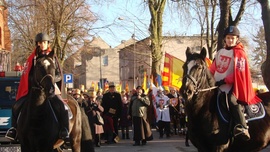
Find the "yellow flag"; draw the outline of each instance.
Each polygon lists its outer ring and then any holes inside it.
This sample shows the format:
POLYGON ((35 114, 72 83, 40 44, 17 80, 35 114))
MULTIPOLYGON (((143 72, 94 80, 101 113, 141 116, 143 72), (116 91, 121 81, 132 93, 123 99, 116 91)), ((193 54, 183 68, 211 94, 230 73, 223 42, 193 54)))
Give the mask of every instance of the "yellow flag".
POLYGON ((126 82, 125 86, 125 90, 128 94, 129 92, 129 87, 128 82, 126 82))
POLYGON ((143 80, 142 87, 146 92, 147 88, 147 78, 146 71, 144 71, 144 75, 143 80))
POLYGON ((118 91, 120 93, 122 90, 122 86, 121 81, 116 87, 116 91, 118 91))

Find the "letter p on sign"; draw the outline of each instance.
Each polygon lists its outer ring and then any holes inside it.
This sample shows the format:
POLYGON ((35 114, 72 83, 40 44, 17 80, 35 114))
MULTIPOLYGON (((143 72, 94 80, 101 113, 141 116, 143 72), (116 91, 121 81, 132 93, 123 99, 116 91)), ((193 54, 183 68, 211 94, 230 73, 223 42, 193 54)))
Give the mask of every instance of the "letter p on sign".
POLYGON ((73 83, 73 75, 71 74, 64 74, 64 83, 73 83))

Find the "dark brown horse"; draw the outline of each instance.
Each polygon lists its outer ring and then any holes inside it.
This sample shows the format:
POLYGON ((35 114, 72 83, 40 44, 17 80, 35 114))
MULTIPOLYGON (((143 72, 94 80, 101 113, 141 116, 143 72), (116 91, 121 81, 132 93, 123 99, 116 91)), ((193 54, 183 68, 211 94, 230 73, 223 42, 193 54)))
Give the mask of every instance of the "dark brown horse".
MULTIPOLYGON (((21 145, 21 152, 45 152, 60 151, 62 150, 58 147, 65 142, 58 140, 59 135, 60 125, 57 119, 57 107, 52 108, 52 101, 50 101, 51 97, 54 96, 54 87, 55 83, 54 81, 55 73, 54 54, 53 50, 49 55, 45 55, 37 57, 31 71, 29 75, 30 79, 30 84, 31 88, 28 95, 27 99, 22 107, 21 112, 18 119, 18 138, 21 145)), ((68 97, 68 104, 72 112, 73 116, 70 120, 70 139, 72 150, 75 152, 80 152, 81 128, 81 116, 80 109, 77 102, 71 97, 68 97)))
POLYGON ((206 52, 205 47, 201 50, 200 54, 191 52, 189 48, 187 48, 186 53, 186 57, 187 59, 184 65, 183 64, 184 75, 180 91, 186 101, 185 103, 186 109, 185 108, 188 118, 188 126, 189 136, 192 143, 197 148, 199 152, 226 152, 224 151, 233 152, 256 152, 261 150, 269 145, 270 137, 270 96, 269 92, 258 96, 263 100, 262 103, 266 111, 265 116, 261 119, 248 122, 249 127, 249 131, 251 138, 249 141, 244 141, 239 138, 233 138, 230 132, 231 128, 230 123, 227 123, 221 120, 217 111, 216 100, 216 95, 217 87, 215 87, 215 81, 212 75, 208 69, 205 62, 206 52))

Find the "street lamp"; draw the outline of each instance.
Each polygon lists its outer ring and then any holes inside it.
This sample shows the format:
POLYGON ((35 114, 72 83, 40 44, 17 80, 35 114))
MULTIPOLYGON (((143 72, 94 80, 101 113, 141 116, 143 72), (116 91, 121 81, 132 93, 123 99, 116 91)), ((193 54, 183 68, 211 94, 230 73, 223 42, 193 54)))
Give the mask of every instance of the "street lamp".
MULTIPOLYGON (((132 23, 133 23, 133 29, 134 27, 133 31, 134 29, 132 36, 130 36, 134 39, 133 50, 133 87, 135 90, 135 78, 136 64, 135 59, 137 58, 135 57, 136 53, 135 52, 136 48, 135 43, 136 45, 135 32, 135 23, 131 20, 127 20, 132 23)), ((118 20, 124 20, 124 18, 120 17, 119 16, 118 20)))
POLYGON ((102 49, 98 47, 95 47, 95 51, 94 49, 95 52, 99 52, 99 56, 100 66, 100 88, 101 86, 100 90, 103 86, 102 73, 102 60, 101 62, 102 49))

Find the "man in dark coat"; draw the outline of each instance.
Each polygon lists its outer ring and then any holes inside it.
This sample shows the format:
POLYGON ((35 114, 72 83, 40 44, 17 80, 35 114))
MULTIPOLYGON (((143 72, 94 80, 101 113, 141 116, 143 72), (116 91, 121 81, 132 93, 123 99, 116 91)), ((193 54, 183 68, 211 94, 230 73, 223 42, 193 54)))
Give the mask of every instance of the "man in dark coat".
POLYGON ((114 142, 113 140, 113 136, 116 135, 118 135, 118 122, 121 116, 122 108, 122 102, 120 93, 116 92, 115 90, 115 86, 113 82, 110 82, 109 85, 109 92, 105 93, 103 96, 101 105, 104 109, 104 113, 103 111, 105 121, 104 128, 104 129, 107 134, 107 139, 108 137, 107 143, 109 143, 109 144, 114 142), (113 132, 114 133, 116 134, 113 135, 113 132))

